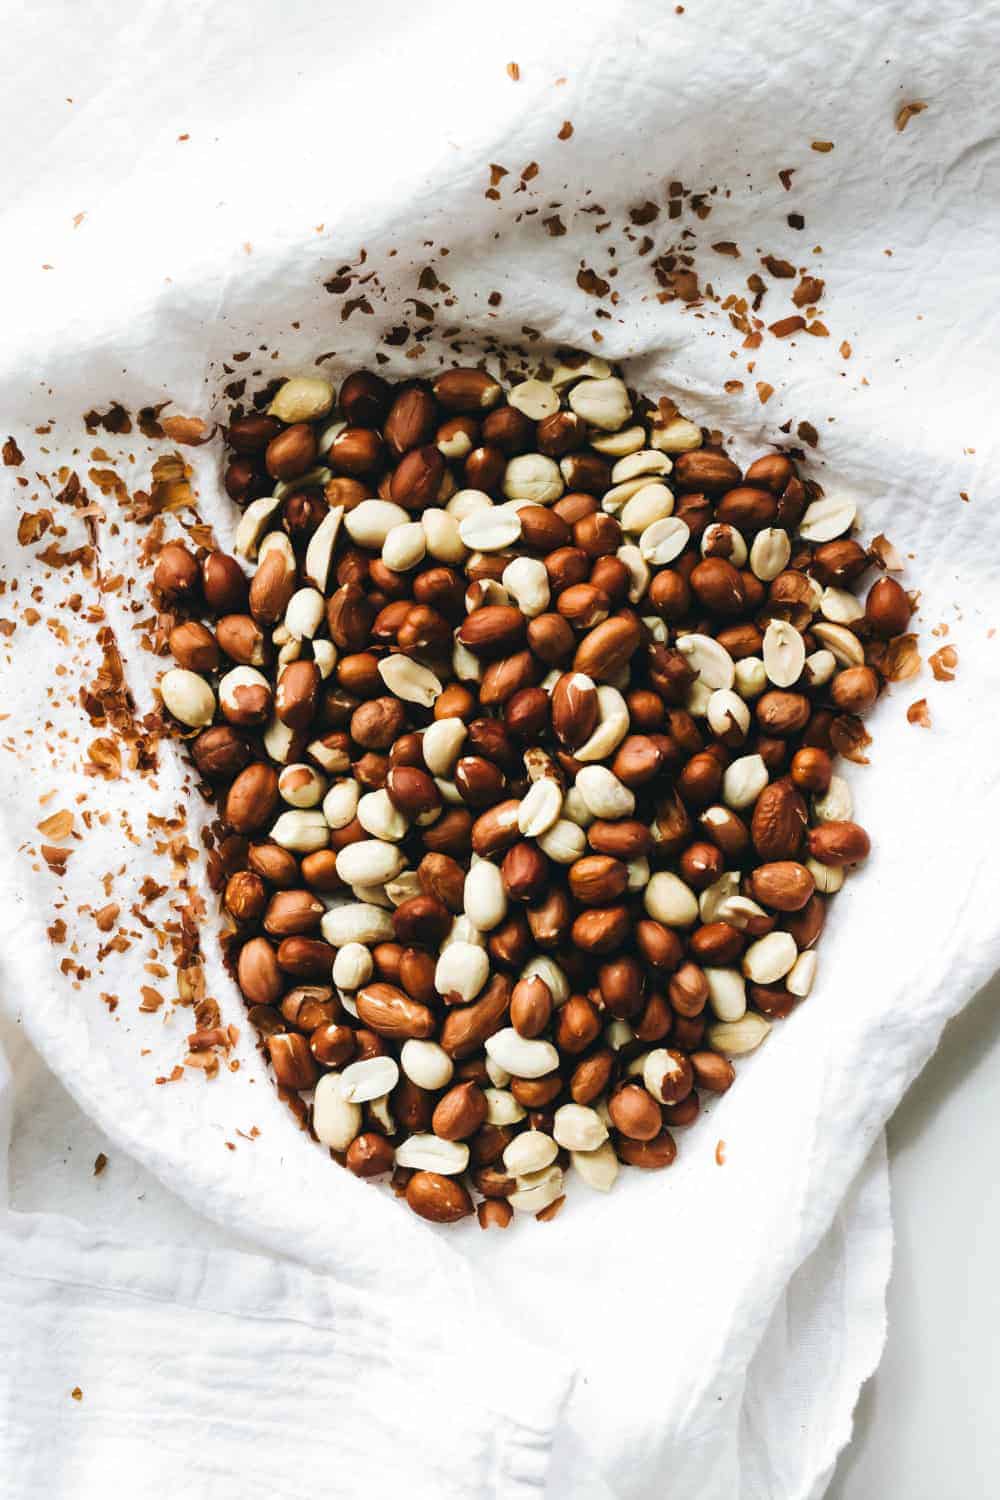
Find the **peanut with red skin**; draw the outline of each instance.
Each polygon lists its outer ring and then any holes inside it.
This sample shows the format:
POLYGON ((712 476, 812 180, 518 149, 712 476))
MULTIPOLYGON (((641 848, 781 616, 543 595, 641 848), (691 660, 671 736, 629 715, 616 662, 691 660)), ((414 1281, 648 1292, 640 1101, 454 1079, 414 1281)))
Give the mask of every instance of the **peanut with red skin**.
MULTIPOLYGON (((487 369, 467 364, 397 385, 368 370, 349 372, 339 392, 344 425, 318 443, 329 417, 287 422, 262 410, 231 421, 225 483, 242 506, 280 479, 288 488, 250 553, 237 558, 174 541, 161 547, 152 585, 178 667, 211 681, 234 665, 264 674, 266 687, 246 671, 190 746, 204 791, 218 795, 226 822, 213 876, 232 924, 237 978, 283 1090, 307 1092, 323 1073, 429 1046, 421 1065, 446 1083, 429 1092, 401 1073, 382 1112, 368 1103, 341 1159, 359 1177, 391 1172, 395 1146, 414 1134, 470 1149, 467 1171, 396 1170, 393 1183, 416 1214, 442 1224, 473 1213, 470 1187, 482 1196, 480 1223, 506 1227, 516 1186, 497 1163, 520 1130, 551 1131, 562 1103, 606 1105, 617 1158, 642 1170, 668 1167, 677 1150, 669 1129, 697 1118, 700 1091, 724 1092, 735 1072, 711 1040, 727 999, 717 974, 751 963, 750 1016, 778 1018, 800 1001, 755 945, 806 952, 818 941, 838 874, 868 856, 869 837, 853 822, 819 820, 837 752, 881 693, 884 644, 908 630, 912 603, 897 580, 883 576, 869 589, 854 643, 842 631, 832 674, 817 661, 789 685, 759 675, 772 619, 804 634, 807 655, 819 647, 820 591, 852 588, 876 558, 849 535, 809 546, 794 535, 814 492, 785 453, 767 453, 742 472, 707 436, 657 468, 654 421, 620 467, 601 426, 576 413, 576 382, 554 389, 558 410, 536 422, 537 387, 511 397, 487 369), (605 507, 604 496, 632 472, 654 484, 667 472, 682 550, 640 579, 632 564, 640 537, 623 529, 626 489, 605 507), (508 551, 471 555, 448 542, 448 501, 461 489, 519 506, 520 536, 508 551), (342 1002, 328 981, 335 949, 325 938, 331 896, 366 909, 358 970, 371 976, 342 1002), (350 518, 361 505, 401 506, 410 528, 384 556, 359 515, 355 541, 350 518), (775 579, 751 548, 764 527, 789 532, 789 563, 775 579), (531 618, 515 602, 508 565, 524 557, 538 570, 531 618), (523 1075, 498 1073, 487 1044, 502 1031, 524 1049, 523 1075), (471 926, 464 889, 473 859, 494 867, 476 909, 487 930, 471 926), (652 1095, 628 1066, 639 1047, 670 1057, 652 1095), (343 512, 330 554, 317 563, 314 544, 332 506, 343 512), (748 729, 730 699, 714 713, 707 700, 721 679, 750 707, 748 729), (345 869, 389 872, 382 888, 348 888, 337 867, 345 869), (555 785, 544 795, 520 810, 536 776, 555 785), (695 636, 707 637, 721 655, 688 654, 695 636), (644 892, 654 875, 661 900, 644 910, 644 892), (607 1042, 619 1027, 631 1041, 620 1054, 607 1042), (416 674, 383 669, 402 655, 416 674)), ((325 377, 312 377, 273 410, 331 409, 334 393, 304 409, 325 377)), ((556 1190, 537 1216, 552 1218, 563 1200, 556 1190)))

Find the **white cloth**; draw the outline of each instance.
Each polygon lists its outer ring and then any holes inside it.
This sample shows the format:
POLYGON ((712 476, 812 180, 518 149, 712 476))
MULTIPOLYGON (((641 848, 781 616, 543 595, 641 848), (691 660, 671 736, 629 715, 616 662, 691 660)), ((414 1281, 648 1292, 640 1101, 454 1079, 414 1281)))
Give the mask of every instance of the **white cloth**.
MULTIPOLYGON (((435 1311, 396 1319, 391 1298, 356 1293, 335 1280, 278 1259, 228 1250, 125 1244, 117 1236, 49 1215, 4 1214, 0 1235, 0 1303, 10 1385, 1 1436, 6 1495, 86 1497, 106 1493, 112 1477, 116 1493, 221 1500, 321 1493, 348 1496, 402 1492, 420 1496, 539 1496, 544 1486, 552 1430, 565 1393, 565 1380, 540 1373, 527 1385, 518 1378, 518 1340, 485 1352, 435 1311)), ((0 1109, 8 1107, 5 1067, 0 1109)))
MULTIPOLYGON (((362 1335, 355 1337, 354 1307, 330 1278, 250 1253, 236 1235, 192 1213, 84 1117, 16 1027, 0 1018, 0 1032, 15 1073, 0 1084, 0 1160, 9 1115, 14 1117, 10 1162, 12 1212, 0 1218, 0 1303, 5 1346, 16 1360, 18 1397, 5 1404, 0 1449, 9 1500, 100 1496, 110 1475, 137 1500, 179 1496, 233 1500, 257 1493, 297 1497, 313 1482, 337 1497, 383 1490, 398 1475, 411 1496, 544 1494, 550 1500, 606 1500, 617 1493, 594 1473, 580 1474, 573 1429, 558 1422, 562 1391, 554 1384, 546 1407, 514 1408, 505 1388, 498 1408, 484 1401, 481 1351, 475 1352, 476 1400, 471 1400, 466 1373, 429 1346, 392 1343, 391 1377, 385 1370, 384 1330, 365 1305, 362 1335), (95 1178, 91 1164, 105 1147, 111 1163, 95 1178)), ((742 1500, 818 1498, 847 1430, 858 1386, 881 1351, 891 1235, 884 1146, 881 1137, 823 1239, 785 1288, 726 1420, 737 1437, 742 1500)))
MULTIPOLYGON (((0 998, 87 1114, 176 1194, 271 1254, 292 1257, 395 1337, 450 1389, 442 1326, 485 1373, 462 1383, 455 1485, 481 1483, 484 1419, 541 1433, 562 1412, 557 1456, 564 1495, 602 1487, 627 1500, 670 1491, 703 1500, 769 1492, 799 1459, 783 1445, 780 1416, 741 1399, 756 1351, 774 1346, 781 1294, 826 1234, 901 1092, 935 1045, 941 1027, 997 965, 1000 937, 985 834, 1000 814, 997 762, 997 515, 986 502, 998 452, 988 373, 999 105, 990 72, 1000 18, 955 6, 879 10, 846 3, 823 17, 779 5, 690 7, 513 6, 498 34, 451 2, 427 16, 374 2, 352 17, 292 2, 263 35, 230 0, 185 11, 114 6, 92 25, 60 3, 12 16, 6 41, 19 70, 2 103, 9 138, 27 139, 2 198, 6 275, 0 408, 27 456, 26 477, 68 461, 91 468, 78 414, 115 397, 133 408, 171 396, 180 412, 210 414, 234 351, 268 349, 233 372, 308 370, 321 350, 333 375, 367 361, 427 262, 453 290, 439 321, 481 336, 590 344, 593 327, 639 388, 673 394, 693 418, 726 428, 744 458, 808 419, 821 435, 809 472, 859 498, 865 534, 885 531, 909 559, 906 584, 921 589, 921 632, 946 623, 961 658, 955 684, 904 683, 875 714, 872 766, 850 770, 860 821, 872 829, 876 856, 832 907, 816 990, 688 1134, 668 1177, 629 1173, 606 1201, 575 1192, 558 1220, 502 1237, 430 1230, 302 1141, 243 1037, 240 1073, 155 1088, 183 1049, 186 1015, 136 1016, 145 952, 138 946, 76 989, 45 934, 59 889, 74 933, 79 905, 96 905, 103 873, 127 863, 123 885, 156 865, 146 814, 168 815, 185 796, 179 762, 164 753, 157 784, 96 782, 80 775, 71 738, 8 759, 0 796, 0 998), (829 282, 822 309, 831 336, 744 350, 719 311, 700 317, 657 302, 648 259, 635 260, 621 228, 633 203, 665 197, 669 179, 718 192, 709 222, 694 220, 702 281, 740 293, 762 250, 793 257, 829 282), (63 883, 29 857, 41 816, 81 795, 113 816, 77 843, 63 883), (580 262, 605 268, 612 234, 620 267, 613 317, 601 320, 574 281, 580 262), (348 318, 322 283, 365 250, 372 312, 348 318), (552 239, 520 211, 557 203, 569 233, 552 239), (484 197, 489 161, 509 167, 500 205, 484 197), (602 237, 578 206, 585 188, 614 226, 602 237), (898 106, 913 97, 929 103, 903 134, 892 129, 898 106), (918 696, 930 701, 931 732, 907 724, 904 707, 918 696), (530 162, 540 167, 522 195, 511 186, 530 162), (707 248, 727 240, 741 246, 739 262, 707 248), (776 388, 766 407, 753 398, 758 379, 776 388), (112 1014, 97 991, 122 996, 112 1014), (794 166, 793 192, 776 177, 794 166)), ((46 628, 44 623, 5 640, 4 733, 22 745, 57 666, 71 675, 44 716, 87 742, 74 688, 93 669, 46 628)), ((103 594, 140 708, 148 707, 156 662, 138 649, 126 592, 103 594)), ((4 528, 0 566, 59 615, 64 594, 4 528)), ((808 1485, 819 1484, 849 1417, 825 1423, 811 1383, 808 1485)), ((195 462, 203 509, 224 539, 232 533, 212 450, 184 450, 195 462)), ((864 1343, 851 1388, 877 1353, 880 1299, 867 1287, 844 1344, 864 1343)), ((100 527, 104 572, 132 571, 134 533, 100 527)), ((100 434, 113 460, 134 453, 129 487, 148 479, 149 445, 100 434)), ((228 1021, 241 1021, 240 1002, 214 959, 208 977, 228 1021)), ((428 337, 424 366, 390 344, 392 374, 429 368, 442 347, 428 337)), ((389 1376, 331 1348, 339 1380, 389 1376)), ((298 1296, 282 1268, 264 1282, 269 1308, 298 1296)), ((34 1241, 6 1262, 15 1275, 51 1262, 34 1241)), ((69 1271, 102 1255, 85 1236, 66 1249, 69 1271)), ((779 281, 770 283, 765 321, 792 311, 779 281)), ((411 1460, 437 1477, 434 1440, 411 1460)), ((665 212, 651 232, 662 247, 675 236, 665 212)), ((415 1367, 399 1363, 401 1413, 415 1367)), ((250 1268, 237 1281, 260 1297, 250 1268)))

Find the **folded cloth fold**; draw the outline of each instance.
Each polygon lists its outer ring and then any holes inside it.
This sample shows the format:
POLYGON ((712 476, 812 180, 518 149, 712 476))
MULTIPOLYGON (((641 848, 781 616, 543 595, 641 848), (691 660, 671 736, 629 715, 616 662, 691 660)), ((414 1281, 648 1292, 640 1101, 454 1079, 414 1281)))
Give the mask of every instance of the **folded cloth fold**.
MULTIPOLYGON (((538 1361, 513 1332, 443 1318, 433 1303, 360 1292, 289 1261, 232 1250, 127 1242, 60 1215, 5 1211, 0 1219, 0 1320, 4 1378, 0 1386, 0 1450, 6 1500, 86 1500, 114 1493, 222 1500, 304 1495, 449 1497, 490 1496, 524 1500, 545 1490, 553 1436, 572 1378, 560 1361, 538 1361)), ((1 1129, 9 1124, 10 1075, 0 1066, 1 1129)))
MULTIPOLYGON (((0 1445, 7 1500, 102 1500, 113 1483, 137 1497, 299 1497, 313 1485, 334 1496, 389 1493, 498 1499, 543 1494, 550 1500, 613 1500, 617 1490, 581 1457, 579 1438, 561 1418, 572 1372, 543 1362, 525 1345, 451 1326, 429 1329, 413 1314, 286 1260, 220 1247, 217 1226, 194 1220, 142 1170, 118 1155, 101 1185, 101 1224, 87 1226, 66 1213, 95 1215, 91 1173, 56 1174, 64 1142, 81 1140, 89 1125, 31 1049, 5 1027, 23 1084, 17 1109, 13 1081, 0 1067, 0 1151, 16 1116, 11 1148, 22 1192, 53 1212, 4 1211, 0 1217, 0 1307, 6 1381, 0 1387, 0 1445), (130 1223, 126 1233, 108 1233, 116 1206, 130 1223), (141 1191, 152 1205, 139 1216, 134 1200, 141 1191), (28 1107, 44 1091, 47 1109, 28 1107), (168 1243, 186 1228, 187 1244, 168 1243)), ((872 1369, 881 1350, 891 1238, 885 1152, 880 1138, 822 1242, 793 1276, 712 1444, 712 1461, 736 1465, 740 1500, 768 1500, 777 1475, 783 1500, 819 1500, 848 1427, 858 1385, 872 1369)))

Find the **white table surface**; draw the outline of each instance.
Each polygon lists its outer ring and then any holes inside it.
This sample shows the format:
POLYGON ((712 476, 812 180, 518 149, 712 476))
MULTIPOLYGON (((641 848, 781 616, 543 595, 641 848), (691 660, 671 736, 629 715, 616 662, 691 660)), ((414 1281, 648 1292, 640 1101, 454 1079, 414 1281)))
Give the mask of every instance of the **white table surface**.
MULTIPOLYGON (((987 1500, 997 1491, 991 1477, 1000 1472, 1000 1425, 996 1411, 995 1335, 1000 1322, 1000 1196, 992 1193, 1000 1074, 1000 975, 948 1028, 937 1053, 911 1090, 888 1128, 897 1247, 889 1298, 889 1336, 881 1366, 862 1393, 856 1414, 854 1439, 841 1458, 827 1500, 987 1500)), ((13 1205, 20 1210, 62 1211, 125 1236, 154 1236, 164 1241, 233 1244, 232 1237, 196 1215, 139 1166, 122 1156, 81 1112, 24 1041, 19 1029, 0 1019, 0 1039, 14 1067, 18 1102, 11 1176, 13 1205), (110 1157, 104 1174, 93 1176, 94 1160, 102 1150, 110 1157)))
POLYGON ((826 1500, 990 1500, 1000 1489, 1000 1423, 997 1412, 997 1332, 1000 1321, 1000 1196, 995 1191, 1000 1085, 1000 975, 948 1027, 936 1054, 903 1101, 888 1128, 895 1237, 894 1268, 888 1296, 888 1339, 881 1366, 863 1390, 856 1413, 854 1439, 842 1455, 826 1500))

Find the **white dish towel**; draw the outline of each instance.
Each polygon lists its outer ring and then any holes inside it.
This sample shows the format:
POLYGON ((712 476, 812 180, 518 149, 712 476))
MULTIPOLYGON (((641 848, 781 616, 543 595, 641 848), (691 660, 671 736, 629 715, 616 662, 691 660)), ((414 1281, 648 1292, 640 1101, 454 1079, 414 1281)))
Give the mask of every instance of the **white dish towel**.
MULTIPOLYGON (((81 524, 34 476, 75 467, 96 503, 104 579, 135 573, 137 537, 98 476, 111 467, 146 489, 156 451, 139 433, 84 435, 80 414, 114 401, 216 419, 228 384, 312 369, 320 352, 333 379, 384 351, 394 378, 431 368, 458 343, 474 360, 488 337, 542 354, 566 342, 624 361, 629 380, 727 433, 741 461, 781 440, 804 445, 808 474, 858 499, 864 535, 885 532, 906 559, 905 586, 919 588, 922 652, 957 647, 957 679, 898 685, 874 715, 871 765, 849 768, 858 819, 872 831, 875 856, 832 906, 816 989, 688 1134, 668 1175, 627 1173, 606 1200, 575 1192, 556 1221, 501 1236, 437 1232, 332 1164, 294 1129, 243 1029, 236 1073, 155 1086, 183 1052, 190 1012, 137 1013, 148 953, 141 942, 95 971, 92 911, 110 870, 119 893, 163 869, 152 848, 184 794, 180 761, 164 750, 156 783, 85 777, 79 751, 93 735, 76 695, 100 663, 39 552, 0 529, 1 618, 17 625, 0 637, 0 1003, 111 1146, 257 1255, 152 1243, 53 1220, 6 1219, 3 1248, 5 1481, 16 1500, 102 1494, 121 1476, 138 1495, 355 1494, 516 1495, 551 1481, 559 1500, 818 1496, 860 1380, 878 1357, 888 1244, 881 1128, 947 1021, 998 966, 1000 942, 990 831, 1000 825, 1000 650, 993 248, 999 233, 1000 97, 992 84, 1000 15, 947 0, 899 6, 686 5, 510 4, 500 23, 451 0, 426 11, 377 0, 349 11, 288 0, 265 28, 232 0, 107 5, 98 17, 54 0, 9 16, 4 41, 18 65, 0 103, 6 138, 22 144, 5 164, 0 411, 26 462, 0 472, 8 518, 53 505, 68 548, 87 540, 81 524), (826 280, 817 335, 746 343, 738 322, 766 255, 826 280), (707 297, 697 309, 658 302, 654 259, 692 253, 707 297), (80 836, 62 879, 38 857, 40 820, 72 809, 80 836), (423 325, 422 303, 435 304, 433 331, 399 342, 398 324, 423 325), (671 183, 705 196, 671 217, 671 183), (925 697, 930 731, 905 716, 925 697), (67 942, 49 941, 58 900, 67 942), (928 106, 895 129, 905 103, 928 106)), ((138 648, 130 592, 87 588, 83 610, 101 606, 120 643, 139 710, 150 708, 157 662, 138 648)), ((206 519, 229 541, 215 449, 187 449, 206 519)), ((207 979, 228 1023, 244 1024, 239 999, 210 951, 207 979)), ((791 282, 766 271, 765 326, 792 314, 791 282)))
MULTIPOLYGON (((140 1500, 301 1496, 314 1488, 335 1497, 386 1493, 398 1482, 416 1500, 438 1496, 609 1500, 617 1491, 578 1464, 574 1433, 561 1420, 567 1372, 542 1381, 478 1349, 471 1381, 461 1353, 438 1349, 417 1330, 387 1330, 372 1305, 296 1264, 225 1247, 236 1236, 194 1217, 141 1168, 116 1154, 98 1181, 90 1165, 106 1138, 86 1119, 12 1024, 0 1022, 16 1077, 0 1065, 0 1150, 6 1163, 9 1127, 12 1191, 32 1212, 5 1211, 0 1222, 0 1326, 12 1388, 5 1399, 0 1450, 8 1500, 95 1500, 114 1486, 140 1500)), ((881 1136, 821 1242, 794 1275, 778 1302, 740 1390, 716 1425, 737 1445, 742 1500, 818 1500, 847 1433, 858 1387, 877 1362, 884 1334, 884 1291, 892 1252, 885 1150, 881 1136)))

